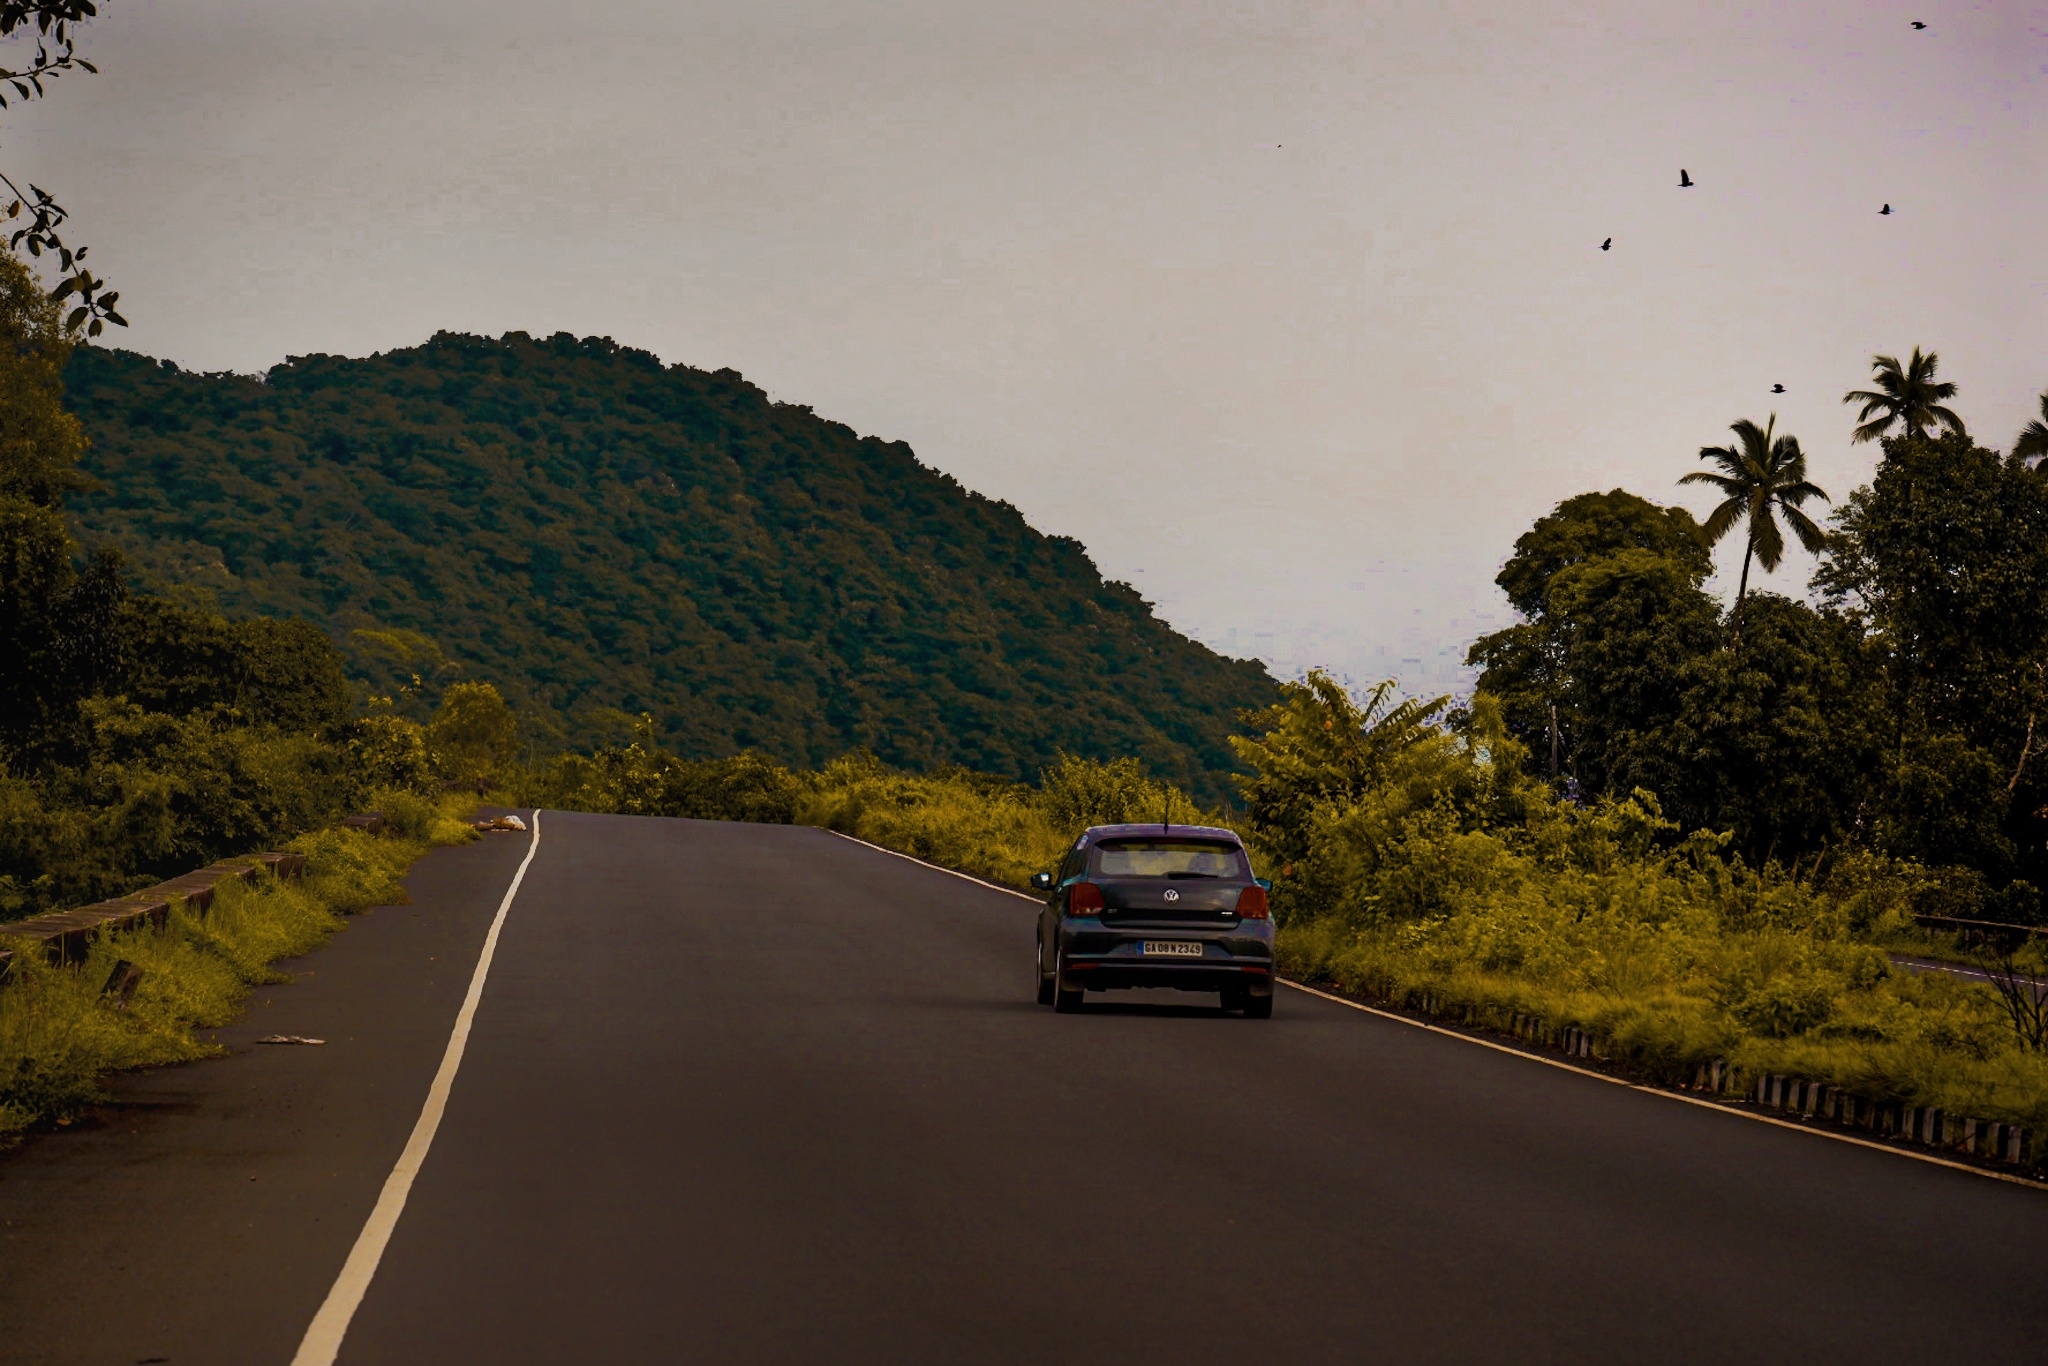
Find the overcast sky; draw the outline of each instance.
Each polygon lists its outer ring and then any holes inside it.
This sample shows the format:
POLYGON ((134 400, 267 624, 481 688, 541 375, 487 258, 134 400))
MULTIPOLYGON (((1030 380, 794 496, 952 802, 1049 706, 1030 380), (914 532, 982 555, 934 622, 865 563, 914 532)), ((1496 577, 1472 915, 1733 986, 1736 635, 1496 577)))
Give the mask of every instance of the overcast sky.
MULTIPOLYGON (((340 0, 106 0, 82 47, 104 74, 64 78, 42 104, 0 114, 0 164, 59 193, 134 325, 117 342, 195 368, 257 372, 294 353, 360 354, 416 344, 438 330, 600 334, 692 366, 737 368, 776 397, 915 448, 923 460, 1087 545, 1108 576, 1132 581, 1182 631, 1290 674, 1322 662, 1361 683, 1392 674, 1419 691, 1456 685, 1466 642, 1510 615, 1490 581, 1516 536, 1563 496, 1617 485, 1704 511, 1705 495, 1673 484, 1736 418, 1778 415, 1838 497, 1869 477, 1874 449, 1850 447, 1842 392, 1865 382, 1870 354, 1934 347, 1979 439, 2006 448, 2048 385, 2048 4, 1552 4, 878 0, 344 3, 340 0)), ((1769 583, 1802 592, 1803 559, 1769 583)))

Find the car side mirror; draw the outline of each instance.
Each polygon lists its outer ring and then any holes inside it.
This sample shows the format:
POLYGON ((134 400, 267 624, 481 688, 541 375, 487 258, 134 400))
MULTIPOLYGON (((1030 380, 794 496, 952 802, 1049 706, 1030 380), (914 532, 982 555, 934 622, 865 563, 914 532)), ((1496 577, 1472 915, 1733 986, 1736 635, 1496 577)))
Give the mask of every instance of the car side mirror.
POLYGON ((1040 891, 1049 891, 1053 885, 1052 873, 1046 872, 1039 872, 1030 876, 1029 883, 1032 889, 1040 891))
POLYGON ((1270 893, 1274 885, 1271 880, 1264 878, 1254 878, 1254 882, 1264 890, 1270 893))

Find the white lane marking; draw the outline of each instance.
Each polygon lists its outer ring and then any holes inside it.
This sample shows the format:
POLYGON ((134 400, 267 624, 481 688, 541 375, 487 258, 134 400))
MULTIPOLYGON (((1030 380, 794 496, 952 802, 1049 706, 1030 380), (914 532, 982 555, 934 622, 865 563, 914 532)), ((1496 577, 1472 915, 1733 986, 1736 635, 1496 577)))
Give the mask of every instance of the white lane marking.
POLYGON ((348 1328, 372 1280, 442 1120, 504 922, 540 843, 540 810, 533 811, 531 844, 508 887, 490 926, 479 959, 440 1064, 412 1133, 331 1290, 306 1331, 291 1366, 333 1366, 348 1328))
POLYGON ((1458 1031, 1446 1029, 1393 1012, 1382 1010, 1287 979, 1279 979, 1287 986, 1335 1004, 1415 1027, 1435 1034, 1650 1095, 1707 1109, 1727 1116, 1791 1130, 1796 1133, 1862 1147, 1895 1156, 2031 1188, 2048 1190, 2048 1183, 1956 1161, 1843 1133, 1734 1108, 1719 1102, 1640 1084, 1458 1031))
MULTIPOLYGON (((1634 1082, 1454 1030, 1449 1030, 1394 1012, 1382 1010, 1275 975, 1281 984, 1336 1004, 1453 1039, 1647 1094, 1704 1108, 1731 1117, 1787 1129, 1797 1133, 1867 1148, 1891 1155, 2026 1187, 2048 1190, 2046 1183, 1832 1131, 1733 1108, 1721 1103, 1634 1082)), ((1036 897, 839 832, 826 831, 856 844, 1040 904, 1036 897)))

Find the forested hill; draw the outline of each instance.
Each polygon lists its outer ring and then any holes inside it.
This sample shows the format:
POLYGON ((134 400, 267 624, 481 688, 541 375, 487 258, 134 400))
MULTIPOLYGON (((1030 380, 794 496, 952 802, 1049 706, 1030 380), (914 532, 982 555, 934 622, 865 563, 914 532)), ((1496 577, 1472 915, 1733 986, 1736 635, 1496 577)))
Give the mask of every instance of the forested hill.
POLYGON ((1167 628, 1129 586, 1104 581, 1078 542, 1036 533, 1011 505, 982 498, 893 445, 768 398, 734 371, 695 371, 601 339, 441 336, 420 347, 362 359, 302 356, 258 378, 196 374, 129 352, 80 348, 66 373, 69 399, 92 438, 84 467, 101 485, 72 503, 82 542, 120 547, 147 582, 207 589, 227 613, 306 617, 327 629, 379 693, 421 672, 429 690, 457 676, 496 681, 524 712, 541 746, 625 740, 623 713, 651 712, 663 742, 705 756, 751 747, 793 763, 815 763, 862 744, 890 763, 919 769, 950 763, 1025 777, 1064 749, 1090 757, 1131 754, 1210 799, 1225 795, 1234 710, 1272 701, 1276 685, 1258 664, 1225 659, 1167 628))

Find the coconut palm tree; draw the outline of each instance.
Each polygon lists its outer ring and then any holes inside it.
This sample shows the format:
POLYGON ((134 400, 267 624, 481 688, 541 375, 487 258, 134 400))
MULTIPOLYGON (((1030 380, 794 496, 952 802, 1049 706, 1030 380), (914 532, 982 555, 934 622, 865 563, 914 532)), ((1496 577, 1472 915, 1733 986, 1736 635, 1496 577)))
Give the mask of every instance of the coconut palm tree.
POLYGON ((1828 494, 1806 479, 1806 459, 1795 436, 1775 436, 1775 413, 1764 427, 1744 418, 1731 426, 1739 441, 1728 446, 1701 448, 1700 458, 1720 465, 1720 471, 1695 471, 1680 478, 1680 484, 1705 483, 1727 495, 1702 526, 1709 544, 1717 543, 1739 522, 1747 521, 1747 540, 1735 606, 1731 619, 1731 649, 1739 644, 1741 619, 1752 558, 1767 572, 1774 571, 1782 560, 1786 543, 1778 522, 1780 513, 1804 548, 1817 553, 1826 541, 1823 531, 1799 507, 1814 496, 1828 502, 1828 494))
POLYGON ((2034 461, 2048 458, 2048 392, 2044 392, 2040 397, 2041 420, 2032 421, 2021 433, 2011 453, 2013 459, 2021 461, 2034 461))
POLYGON ((1847 392, 1842 402, 1862 405, 1852 440, 1861 444, 1885 435, 1895 424, 1906 434, 1919 435, 1938 424, 1954 432, 1963 433, 1965 424, 1955 412, 1942 404, 1956 395, 1958 386, 1952 382, 1936 382, 1938 355, 1915 348, 1908 363, 1903 368, 1894 356, 1874 355, 1872 363, 1877 389, 1847 392))

